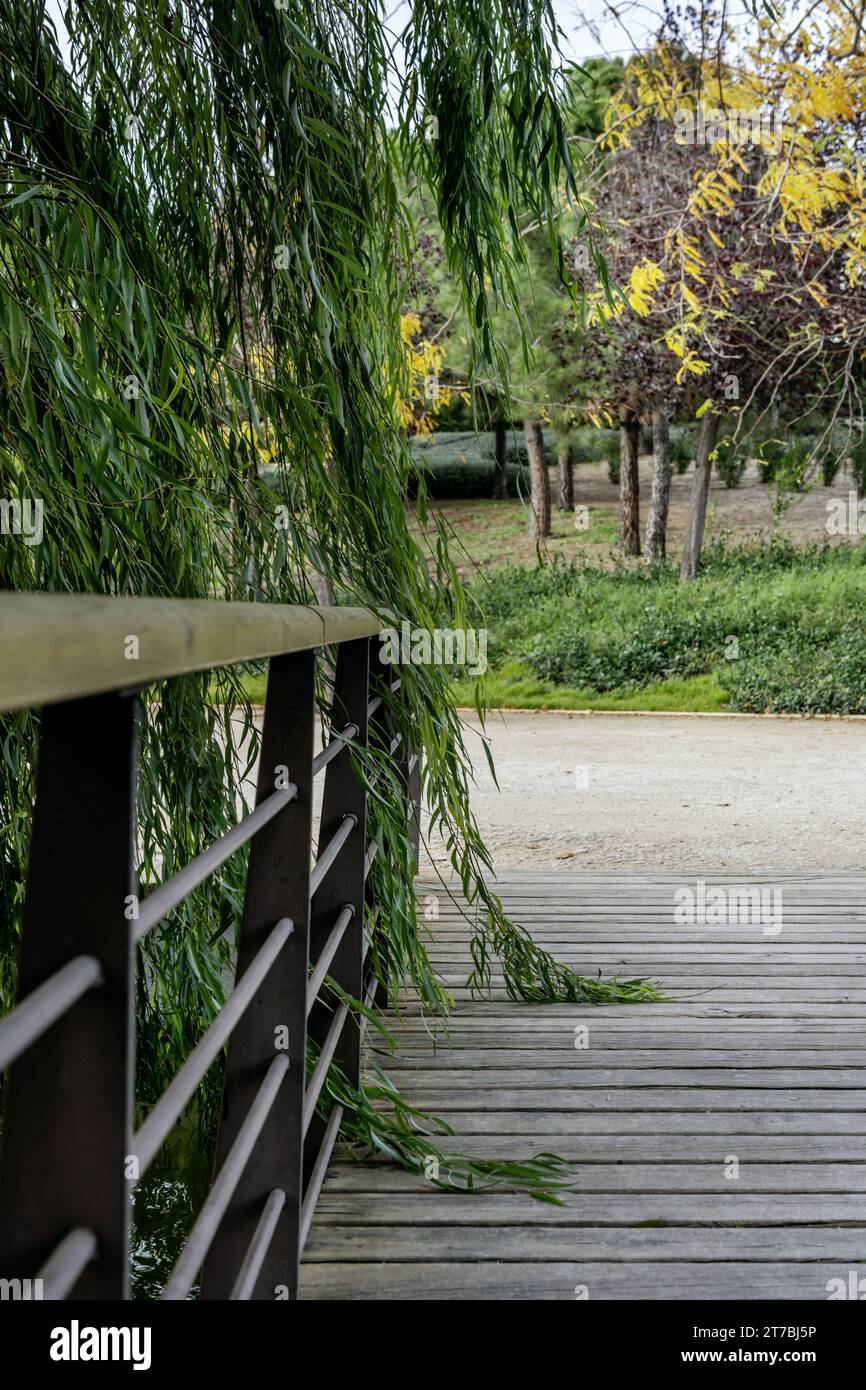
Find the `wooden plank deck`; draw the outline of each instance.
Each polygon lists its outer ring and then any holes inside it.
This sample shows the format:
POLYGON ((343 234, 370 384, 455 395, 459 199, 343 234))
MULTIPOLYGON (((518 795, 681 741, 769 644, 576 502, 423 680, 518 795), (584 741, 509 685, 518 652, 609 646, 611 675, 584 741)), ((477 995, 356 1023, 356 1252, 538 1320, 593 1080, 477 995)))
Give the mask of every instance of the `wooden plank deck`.
POLYGON ((440 909, 431 956, 458 1001, 449 1036, 433 1049, 417 1004, 407 1002, 393 1023, 402 1051, 386 1068, 417 1105, 450 1121, 456 1132, 453 1150, 486 1158, 525 1157, 546 1149, 573 1164, 573 1183, 561 1207, 512 1193, 451 1194, 390 1166, 334 1162, 322 1193, 303 1263, 302 1297, 309 1299, 828 1299, 827 1280, 866 1274, 866 874, 765 876, 511 872, 497 886, 506 908, 537 940, 583 973, 661 979, 670 1003, 627 1006, 536 1006, 510 1003, 495 973, 492 997, 472 1000, 464 984, 469 968, 466 923, 438 884, 419 882, 419 896, 437 893, 440 909), (771 886, 782 890, 782 930, 766 936, 760 925, 676 926, 673 917, 673 891, 700 878, 714 885, 771 886), (576 1025, 589 1027, 588 1048, 574 1048, 576 1025))

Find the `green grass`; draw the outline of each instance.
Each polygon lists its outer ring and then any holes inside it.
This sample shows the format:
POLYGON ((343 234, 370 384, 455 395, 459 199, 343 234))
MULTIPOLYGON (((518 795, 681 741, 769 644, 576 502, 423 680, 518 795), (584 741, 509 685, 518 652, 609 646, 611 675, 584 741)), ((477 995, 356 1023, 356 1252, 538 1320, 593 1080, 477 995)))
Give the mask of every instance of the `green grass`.
POLYGON ((608 561, 618 542, 619 523, 617 515, 603 505, 590 505, 587 529, 577 529, 573 515, 553 509, 551 533, 538 548, 528 535, 528 509, 526 490, 521 499, 495 500, 488 498, 450 502, 444 514, 453 532, 450 548, 451 555, 463 572, 472 575, 476 572, 518 566, 534 569, 539 551, 545 563, 602 558, 608 561))
MULTIPOLYGON (((517 660, 505 661, 501 669, 489 672, 486 682, 486 695, 491 706, 498 708, 635 711, 716 712, 728 708, 727 699, 715 675, 675 678, 650 684, 636 692, 619 694, 615 692, 600 693, 587 688, 583 689, 561 686, 535 676, 530 669, 517 660)), ((474 705, 475 680, 463 680, 455 683, 458 703, 467 708, 474 705)))
MULTIPOLYGON (((484 568, 507 565, 516 548, 527 542, 527 511, 520 503, 484 502, 484 507, 490 510, 490 519, 485 518, 472 530, 471 535, 461 537, 475 565, 484 568)), ((560 547, 577 554, 586 545, 613 546, 618 538, 618 521, 599 508, 592 508, 589 514, 589 526, 584 530, 576 530, 570 517, 557 514, 554 518, 554 534, 544 542, 544 549, 549 557, 555 556, 560 547)), ((452 547, 452 552, 459 563, 463 557, 458 548, 452 547)), ((527 558, 534 554, 534 546, 526 545, 527 558)))
MULTIPOLYGON (((473 583, 474 626, 488 628, 487 702, 494 708, 686 712, 782 712, 808 714, 866 714, 866 632, 858 619, 866 606, 866 546, 797 548, 786 541, 774 544, 708 548, 701 576, 693 583, 682 584, 673 565, 654 573, 641 566, 609 570, 587 563, 495 568, 473 583)), ((252 670, 245 677, 245 690, 255 703, 264 701, 265 675, 252 670)), ((478 682, 467 677, 455 682, 457 703, 473 706, 478 682)))
MULTIPOLYGON (((490 705, 497 708, 626 710, 712 712, 728 708, 725 694, 714 675, 682 679, 674 678, 649 685, 641 691, 629 694, 599 693, 589 689, 575 689, 559 686, 535 676, 528 666, 511 659, 499 670, 489 672, 486 681, 486 693, 490 705)), ((264 705, 267 678, 263 675, 251 674, 243 677, 243 687, 251 703, 264 705)), ((466 708, 474 705, 476 682, 473 678, 454 682, 456 703, 466 708)))
POLYGON ((267 680, 266 673, 253 672, 244 674, 242 678, 242 686, 246 697, 252 703, 258 705, 264 705, 266 692, 267 680))
MULTIPOLYGON (((866 546, 797 548, 786 541, 773 544, 708 548, 699 578, 683 585, 673 565, 654 572, 641 565, 604 571, 587 563, 502 568, 488 572, 472 586, 478 609, 476 624, 488 627, 488 693, 491 704, 507 707, 619 709, 866 714, 866 633, 858 619, 866 604, 866 546)), ((473 683, 466 680, 459 685, 460 700, 470 703, 473 683)))
POLYGON ((586 531, 575 531, 577 540, 585 540, 595 543, 617 543, 619 535, 619 522, 617 517, 603 510, 599 507, 591 507, 589 513, 589 525, 586 531))

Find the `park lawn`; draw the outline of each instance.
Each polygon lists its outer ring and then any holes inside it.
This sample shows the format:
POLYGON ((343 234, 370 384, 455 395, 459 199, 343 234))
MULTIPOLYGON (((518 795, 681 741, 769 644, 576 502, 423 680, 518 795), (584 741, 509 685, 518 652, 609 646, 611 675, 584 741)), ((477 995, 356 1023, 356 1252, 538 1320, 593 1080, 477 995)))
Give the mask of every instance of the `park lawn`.
MULTIPOLYGON (((472 580, 476 574, 510 564, 533 566, 540 560, 545 563, 575 561, 610 566, 619 535, 618 505, 614 502, 594 503, 577 515, 552 509, 551 534, 540 543, 530 540, 527 533, 527 513, 525 500, 511 498, 505 500, 473 499, 451 500, 436 507, 447 524, 451 536, 449 549, 463 580, 472 580)), ((435 526, 430 522, 423 528, 413 516, 413 528, 417 535, 435 539, 435 526)))
MULTIPOLYGON (((620 502, 618 486, 611 482, 604 461, 588 461, 574 467, 574 503, 587 509, 587 515, 575 517, 556 509, 557 469, 549 470, 554 503, 551 518, 552 534, 538 547, 527 534, 528 511, 526 494, 501 501, 469 496, 442 497, 429 503, 451 532, 450 552, 464 580, 510 565, 534 567, 540 554, 544 562, 588 562, 600 568, 616 569, 617 561, 620 502)), ((737 488, 728 488, 715 472, 711 481, 705 542, 710 544, 722 538, 741 547, 775 536, 805 548, 826 537, 826 508, 829 497, 846 495, 856 484, 848 471, 841 473, 832 490, 820 485, 789 496, 783 509, 778 507, 776 491, 761 480, 757 464, 752 460, 737 488)), ((668 529, 668 555, 673 561, 679 559, 687 526, 694 474, 673 472, 668 529)), ((643 523, 652 480, 652 457, 643 453, 639 465, 643 523)), ((434 538, 435 526, 430 518, 423 527, 412 507, 409 520, 416 535, 434 538)))
MULTIPOLYGON (((577 689, 555 685, 534 675, 530 669, 516 660, 505 662, 502 669, 489 673, 485 681, 486 702, 494 708, 636 711, 661 712, 719 712, 728 708, 728 701, 715 675, 666 680, 654 683, 639 692, 620 694, 610 692, 603 694, 587 689, 577 689)), ((246 674, 242 681, 245 693, 254 705, 264 705, 266 690, 266 675, 246 674)), ((454 681, 455 701, 458 706, 474 707, 478 681, 472 678, 454 681)))
MULTIPOLYGON (((502 566, 478 575, 470 588, 471 626, 487 633, 484 699, 493 708, 687 712, 770 712, 812 714, 866 714, 866 632, 858 618, 866 606, 866 546, 804 546, 778 540, 771 544, 706 547, 702 571, 694 582, 681 584, 675 564, 651 572, 643 566, 603 566, 586 561, 502 566)), ((455 669, 455 697, 460 706, 474 706, 479 684, 467 671, 455 669)), ((244 673, 244 690, 255 704, 265 700, 265 675, 260 669, 244 673)))
POLYGON ((267 672, 247 672, 241 678, 241 684, 246 698, 254 705, 264 706, 265 702, 267 682, 267 672))
MULTIPOLYGON (((627 709, 838 714, 866 713, 866 633, 857 617, 866 605, 866 546, 797 546, 787 540, 768 544, 706 547, 701 573, 695 581, 683 584, 673 564, 654 571, 628 564, 610 569, 584 563, 502 568, 478 577, 471 589, 477 607, 472 621, 487 633, 487 692, 491 703, 507 707, 627 709)), ((472 681, 462 682, 461 700, 471 694, 472 681)))
MULTIPOLYGON (((600 693, 591 689, 557 685, 535 676, 529 668, 516 660, 507 660, 499 669, 489 672, 485 681, 486 700, 491 707, 507 709, 630 711, 657 712, 719 712, 729 708, 728 700, 715 674, 665 680, 652 683, 638 691, 626 693, 612 692, 600 693)), ((477 681, 471 678, 455 681, 456 701, 461 707, 474 707, 477 681)))

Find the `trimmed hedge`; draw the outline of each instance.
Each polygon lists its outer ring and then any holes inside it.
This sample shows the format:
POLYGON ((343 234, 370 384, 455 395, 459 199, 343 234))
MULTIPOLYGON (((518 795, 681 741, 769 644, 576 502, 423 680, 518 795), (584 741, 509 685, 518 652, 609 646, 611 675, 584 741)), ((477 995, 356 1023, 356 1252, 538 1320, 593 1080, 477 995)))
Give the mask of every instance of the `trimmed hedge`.
MULTIPOLYGON (((423 471, 428 497, 435 499, 492 499, 495 471, 493 464, 471 461, 424 462, 423 471)), ((530 488, 529 470, 509 464, 506 470, 508 497, 527 496, 530 488)), ((410 477, 409 490, 413 498, 417 492, 417 479, 410 477)))
POLYGON ((808 714, 866 714, 866 636, 851 619, 866 604, 866 545, 797 547, 788 541, 726 547, 720 543, 705 547, 701 571, 694 583, 681 585, 676 567, 604 570, 586 565, 564 564, 494 570, 473 586, 481 620, 490 629, 489 661, 494 674, 513 660, 555 685, 602 694, 632 695, 661 681, 714 675, 733 710, 748 712, 779 711, 808 714))
MULTIPOLYGON (((429 496, 436 499, 457 498, 488 498, 492 496, 495 474, 495 433, 444 432, 412 440, 412 450, 417 464, 423 472, 429 496)), ((529 490, 528 460, 522 427, 509 430, 507 436, 506 459, 508 496, 527 495, 529 490)), ((544 437, 549 459, 553 464, 556 445, 554 431, 544 431, 544 437)), ((416 489, 410 481, 410 492, 413 496, 416 489)))

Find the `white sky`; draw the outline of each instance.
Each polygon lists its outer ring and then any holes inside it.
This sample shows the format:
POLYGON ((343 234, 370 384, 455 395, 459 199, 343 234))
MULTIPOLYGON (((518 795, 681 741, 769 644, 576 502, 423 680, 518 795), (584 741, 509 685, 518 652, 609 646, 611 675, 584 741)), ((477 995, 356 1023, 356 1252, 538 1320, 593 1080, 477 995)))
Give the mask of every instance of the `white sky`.
MULTIPOLYGON (((663 11, 661 0, 623 0, 619 3, 601 0, 553 0, 553 10, 566 37, 562 48, 568 55, 579 59, 602 54, 611 57, 627 57, 646 48, 653 40, 660 24, 663 11)), ((735 34, 740 35, 750 24, 754 25, 754 18, 744 0, 726 0, 726 20, 735 34)), ((674 12, 685 8, 682 4, 673 3, 674 12)))
MULTIPOLYGON (((567 57, 579 60, 594 56, 620 57, 624 59, 646 48, 656 34, 663 12, 663 0, 553 0, 553 10, 564 36, 561 40, 562 52, 567 57)), ((737 35, 754 19, 744 0, 725 0, 727 22, 737 35)), ((406 25, 411 8, 411 0, 398 0, 388 11, 389 26, 397 33, 406 25)), ((685 9, 682 0, 671 0, 674 11, 685 9)))
MULTIPOLYGON (((657 30, 663 10, 662 0, 553 0, 553 9, 564 35, 562 46, 565 56, 578 60, 598 55, 627 57, 645 48, 657 30)), ((411 10, 411 0, 386 0, 387 23, 393 32, 399 33, 405 25, 411 10)), ((745 0, 726 0, 727 19, 735 32, 741 33, 751 18, 745 0)), ((61 43, 64 47, 65 29, 62 17, 63 0, 47 0, 47 11, 54 23, 61 43)))

